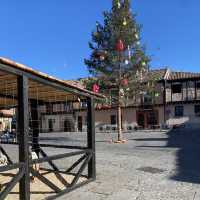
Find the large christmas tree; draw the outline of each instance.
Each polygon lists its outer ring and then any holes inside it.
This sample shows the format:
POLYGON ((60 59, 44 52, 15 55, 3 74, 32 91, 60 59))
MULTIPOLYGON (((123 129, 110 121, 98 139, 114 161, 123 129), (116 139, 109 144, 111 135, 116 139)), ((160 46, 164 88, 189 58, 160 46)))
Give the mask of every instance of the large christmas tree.
MULTIPOLYGON (((117 122, 118 128, 118 141, 122 141, 122 132, 121 109, 126 99, 134 96, 144 88, 141 83, 145 73, 147 73, 148 69, 149 58, 145 55, 145 51, 143 46, 141 45, 140 40, 141 39, 140 34, 141 26, 136 23, 135 16, 131 10, 130 5, 130 0, 112 0, 112 7, 111 11, 103 13, 104 19, 104 24, 96 23, 96 30, 92 32, 92 40, 89 44, 90 49, 91 47, 92 53, 89 59, 85 59, 85 63, 88 67, 89 72, 95 77, 95 80, 103 81, 104 87, 110 88, 114 88, 112 96, 112 103, 114 100, 117 110, 117 114, 118 118, 117 122)), ((106 92, 105 95, 109 95, 106 92)))

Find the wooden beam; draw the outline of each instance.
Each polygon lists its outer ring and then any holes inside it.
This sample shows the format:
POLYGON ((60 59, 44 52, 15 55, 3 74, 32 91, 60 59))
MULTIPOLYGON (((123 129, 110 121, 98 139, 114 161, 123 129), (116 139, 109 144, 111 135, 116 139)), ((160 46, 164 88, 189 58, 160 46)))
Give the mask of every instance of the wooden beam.
POLYGON ((95 114, 94 103, 94 99, 92 98, 87 98, 87 131, 87 143, 88 149, 91 149, 92 151, 92 157, 89 162, 88 165, 88 178, 91 178, 96 179, 96 163, 95 146, 95 114))
POLYGON ((44 176, 42 175, 38 172, 32 168, 31 169, 31 173, 36 177, 42 182, 46 185, 53 190, 58 193, 61 192, 61 189, 58 187, 48 179, 44 176))
POLYGON ((71 184, 72 187, 77 183, 82 174, 80 173, 82 173, 89 162, 92 156, 92 154, 91 154, 87 155, 87 156, 83 163, 78 171, 71 184))
POLYGON ((30 180, 29 161, 29 146, 28 142, 29 120, 28 100, 28 78, 23 75, 18 77, 18 129, 19 149, 19 162, 25 163, 24 164, 24 174, 21 179, 20 181, 19 188, 19 199, 28 200, 30 200, 30 180))
POLYGON ((47 76, 43 76, 42 74, 37 74, 36 72, 32 71, 26 71, 22 69, 16 68, 9 65, 3 64, 0 63, 0 67, 2 71, 13 74, 13 75, 24 76, 25 76, 31 80, 34 81, 38 82, 38 83, 50 86, 56 89, 71 93, 80 96, 84 96, 89 98, 102 99, 102 97, 97 95, 91 94, 91 92, 78 88, 74 87, 76 86, 69 85, 61 81, 47 76))
POLYGON ((18 173, 14 176, 15 177, 11 180, 3 191, 1 191, 0 196, 0 200, 2 200, 6 199, 7 196, 10 192, 16 185, 23 176, 24 172, 24 169, 22 169, 24 168, 20 169, 18 173))

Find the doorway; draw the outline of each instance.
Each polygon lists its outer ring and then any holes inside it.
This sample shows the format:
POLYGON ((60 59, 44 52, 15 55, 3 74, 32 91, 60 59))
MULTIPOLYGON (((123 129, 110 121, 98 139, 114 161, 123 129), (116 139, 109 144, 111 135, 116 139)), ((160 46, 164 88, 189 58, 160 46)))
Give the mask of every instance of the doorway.
POLYGON ((137 115, 137 122, 138 126, 143 127, 141 128, 145 128, 146 124, 145 123, 145 117, 146 117, 144 112, 138 112, 137 115))
POLYGON ((82 123, 83 119, 82 121, 82 116, 78 116, 78 131, 81 132, 82 132, 83 126, 83 121, 82 123))
POLYGON ((67 119, 65 119, 64 124, 64 132, 72 132, 72 126, 71 122, 67 119))
POLYGON ((53 132, 53 121, 54 120, 50 119, 48 121, 48 126, 49 132, 53 132))
POLYGON ((139 126, 145 129, 145 128, 149 128, 152 129, 159 125, 159 119, 158 110, 149 110, 147 111, 138 111, 137 114, 137 122, 138 126, 139 126))

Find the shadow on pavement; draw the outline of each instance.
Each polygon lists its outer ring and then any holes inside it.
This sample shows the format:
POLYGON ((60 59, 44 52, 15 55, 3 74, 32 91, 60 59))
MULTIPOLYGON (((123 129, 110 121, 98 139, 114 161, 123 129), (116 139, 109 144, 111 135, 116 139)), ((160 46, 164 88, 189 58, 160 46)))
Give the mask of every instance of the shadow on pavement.
POLYGON ((169 137, 165 138, 154 138, 134 139, 137 141, 151 142, 156 141, 165 141, 168 143, 164 146, 153 146, 153 145, 137 146, 138 147, 163 148, 177 148, 176 157, 176 166, 175 175, 174 173, 172 177, 169 177, 173 180, 185 182, 194 183, 200 184, 200 129, 198 128, 178 128, 172 130, 165 134, 169 137))

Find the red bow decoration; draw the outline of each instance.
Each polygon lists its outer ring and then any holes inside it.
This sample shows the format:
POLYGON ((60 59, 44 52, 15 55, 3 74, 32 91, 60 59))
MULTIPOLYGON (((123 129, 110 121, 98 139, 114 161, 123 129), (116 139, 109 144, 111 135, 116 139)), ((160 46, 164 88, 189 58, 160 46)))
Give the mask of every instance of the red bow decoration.
POLYGON ((116 45, 116 50, 119 52, 124 51, 124 44, 122 40, 120 39, 119 39, 116 45))
POLYGON ((92 88, 92 91, 96 93, 100 93, 99 92, 100 87, 96 84, 94 84, 92 88))
POLYGON ((128 85, 128 80, 127 79, 123 79, 122 82, 123 85, 126 86, 128 85))

